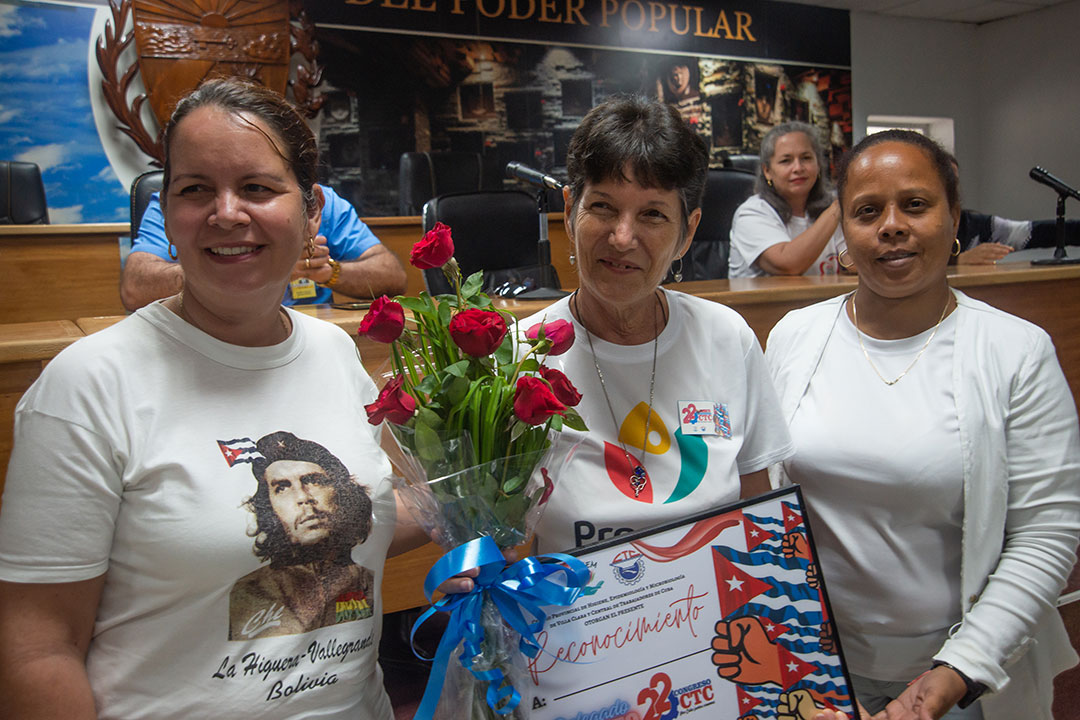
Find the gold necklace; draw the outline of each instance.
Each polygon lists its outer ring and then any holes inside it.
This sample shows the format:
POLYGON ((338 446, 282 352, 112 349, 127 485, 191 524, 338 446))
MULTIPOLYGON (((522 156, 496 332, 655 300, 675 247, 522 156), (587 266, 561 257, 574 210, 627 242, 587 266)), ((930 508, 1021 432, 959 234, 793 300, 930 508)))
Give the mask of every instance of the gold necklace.
MULTIPOLYGON (((649 392, 649 396, 643 446, 643 458, 641 463, 634 462, 620 436, 621 428, 616 418, 594 347, 591 335, 583 319, 577 299, 577 290, 571 298, 573 310, 585 332, 602 390, 616 433, 616 438, 631 469, 631 475, 627 478, 636 499, 649 483, 644 464, 644 455, 647 454, 654 396, 659 329, 654 311, 654 327, 653 356, 649 392)), ((662 301, 657 298, 666 325, 667 315, 662 301)))
POLYGON ((938 321, 930 335, 911 363, 892 381, 887 380, 878 369, 872 360, 863 342, 862 334, 858 324, 856 298, 857 290, 852 293, 851 300, 853 318, 859 345, 867 361, 879 379, 888 386, 892 386, 898 382, 909 372, 922 356, 935 336, 946 315, 952 293, 950 291, 938 321))
MULTIPOLYGON (((196 324, 190 317, 186 316, 184 309, 184 291, 182 287, 177 296, 178 303, 177 308, 177 314, 183 320, 194 327, 199 328, 196 324)), ((287 316, 287 312, 283 309, 279 309, 279 318, 285 333, 285 340, 291 335, 291 325, 287 316)))

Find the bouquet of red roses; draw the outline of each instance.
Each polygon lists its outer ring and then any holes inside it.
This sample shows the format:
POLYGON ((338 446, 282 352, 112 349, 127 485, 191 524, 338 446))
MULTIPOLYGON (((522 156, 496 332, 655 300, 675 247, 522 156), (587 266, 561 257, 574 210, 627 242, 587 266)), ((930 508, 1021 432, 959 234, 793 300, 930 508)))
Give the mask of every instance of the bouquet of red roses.
MULTIPOLYGON (((473 707, 471 717, 512 716, 520 698, 512 682, 520 670, 518 643, 536 632, 536 626, 516 619, 519 613, 502 608, 500 599, 519 593, 523 572, 533 575, 524 585, 547 584, 545 602, 553 590, 545 577, 553 572, 567 572, 565 563, 554 568, 520 563, 505 569, 500 550, 519 546, 529 538, 553 485, 550 463, 566 461, 573 444, 559 441, 561 428, 587 429, 574 407, 582 397, 563 373, 543 365, 542 360, 566 351, 574 341, 573 325, 565 321, 542 323, 520 334, 510 313, 496 309, 481 289, 483 278, 479 271, 464 279, 454 259, 451 229, 439 222, 412 250, 409 261, 420 269, 443 268, 454 294, 375 299, 360 326, 358 334, 391 346, 392 376, 373 403, 365 407, 372 425, 386 421, 401 451, 392 459, 404 478, 396 486, 418 522, 450 552, 435 566, 450 574, 467 569, 456 558, 469 543, 491 542, 495 553, 476 580, 481 593, 472 599, 441 600, 443 610, 450 604, 476 617, 451 619, 448 635, 466 649, 460 662, 471 671, 444 686, 456 696, 444 698, 439 707, 473 707), (489 684, 487 692, 476 693, 474 677, 489 684), (481 628, 481 634, 469 638, 469 625, 481 628), (515 616, 510 628, 505 623, 507 614, 515 616)), ((442 673, 437 655, 432 677, 442 673)), ((535 619, 534 604, 524 601, 535 619)), ((471 546, 470 557, 476 557, 476 546, 471 546)))

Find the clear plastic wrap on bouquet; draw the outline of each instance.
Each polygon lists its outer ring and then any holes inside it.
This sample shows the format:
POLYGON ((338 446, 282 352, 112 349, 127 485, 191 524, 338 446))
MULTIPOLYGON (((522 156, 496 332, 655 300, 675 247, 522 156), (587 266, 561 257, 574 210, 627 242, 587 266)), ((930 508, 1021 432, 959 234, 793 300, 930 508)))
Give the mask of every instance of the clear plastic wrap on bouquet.
MULTIPOLYGON (((416 521, 448 552, 476 538, 490 537, 503 551, 527 543, 538 522, 561 468, 578 444, 563 433, 550 433, 538 449, 476 464, 468 435, 440 439, 442 454, 421 456, 413 429, 389 425, 400 451, 391 456, 402 476, 394 485, 416 521)), ((463 642, 453 651, 434 718, 438 720, 525 718, 531 704, 526 659, 519 648, 521 634, 507 624, 492 598, 485 592, 479 614, 484 639, 468 653, 471 671, 457 661, 463 650, 463 642), (504 710, 507 703, 488 694, 500 688, 504 695, 519 694, 516 709, 500 715, 491 705, 504 710), (493 684, 478 677, 501 677, 503 681, 493 684)))

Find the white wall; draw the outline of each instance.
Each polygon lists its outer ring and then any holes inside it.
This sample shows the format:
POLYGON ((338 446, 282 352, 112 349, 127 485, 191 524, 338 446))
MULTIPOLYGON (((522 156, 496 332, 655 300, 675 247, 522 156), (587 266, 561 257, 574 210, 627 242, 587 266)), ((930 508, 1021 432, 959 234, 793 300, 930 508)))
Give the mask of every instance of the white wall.
MULTIPOLYGON (((978 27, 977 40, 981 65, 978 72, 981 127, 978 146, 983 181, 979 209, 1012 218, 1053 218, 1056 206, 1056 194, 1050 189, 1027 178, 1032 166, 1041 165, 1073 187, 1080 188, 1080 38, 1080 0, 978 27)), ((1065 207, 1069 218, 1080 218, 1080 201, 1070 200, 1065 207)))
MULTIPOLYGON (((1055 212, 1055 193, 1027 178, 1030 167, 1040 164, 1073 186, 1080 187, 1080 49, 1080 0, 1075 1, 984 25, 921 20, 855 12, 851 14, 852 44, 854 141, 863 138, 868 114, 940 116, 955 118, 955 151, 961 166, 961 187, 966 207, 1017 219, 1052 218, 1055 212)), ((1070 217, 1080 217, 1080 201, 1070 201, 1067 208, 1070 217)))
POLYGON ((889 115, 950 117, 954 119, 955 152, 962 169, 962 191, 965 204, 971 207, 981 207, 980 173, 970 171, 978 168, 980 124, 980 114, 978 110, 979 66, 976 50, 979 27, 970 24, 912 19, 853 11, 851 15, 852 48, 853 140, 857 142, 864 137, 868 114, 889 115))

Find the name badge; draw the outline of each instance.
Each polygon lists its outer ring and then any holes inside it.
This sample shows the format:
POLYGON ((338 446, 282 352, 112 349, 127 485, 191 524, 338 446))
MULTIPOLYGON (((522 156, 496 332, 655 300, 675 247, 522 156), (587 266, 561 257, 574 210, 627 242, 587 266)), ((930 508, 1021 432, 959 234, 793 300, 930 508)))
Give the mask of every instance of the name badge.
POLYGON ((685 435, 715 435, 730 439, 732 435, 730 420, 727 409, 725 404, 708 401, 679 401, 678 406, 681 432, 685 435))
POLYGON ((294 300, 298 300, 312 298, 317 295, 317 287, 314 281, 308 278, 301 278, 289 282, 290 294, 294 300))
POLYGON ((714 404, 710 401, 680 401, 678 405, 681 431, 685 435, 716 435, 716 424, 714 414, 714 404))

